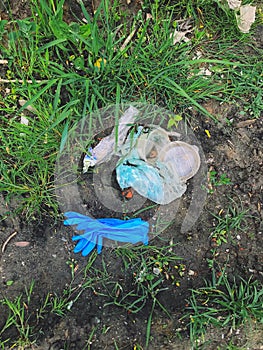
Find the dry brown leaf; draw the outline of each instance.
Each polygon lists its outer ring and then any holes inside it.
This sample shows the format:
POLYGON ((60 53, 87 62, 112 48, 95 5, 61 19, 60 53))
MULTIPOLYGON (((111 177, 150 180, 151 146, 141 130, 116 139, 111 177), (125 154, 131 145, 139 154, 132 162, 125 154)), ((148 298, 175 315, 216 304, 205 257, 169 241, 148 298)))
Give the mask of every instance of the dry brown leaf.
POLYGON ((169 36, 173 38, 173 45, 175 45, 175 44, 180 42, 181 41, 187 42, 191 40, 185 36, 187 35, 186 34, 192 31, 188 30, 184 31, 179 31, 175 30, 173 34, 172 34, 169 36))
POLYGON ((25 241, 20 241, 13 243, 16 245, 14 246, 21 247, 25 247, 31 244, 29 243, 31 242, 25 241))
POLYGON ((188 19, 184 20, 178 20, 179 26, 178 25, 178 29, 179 30, 175 29, 174 33, 170 34, 170 36, 173 40, 173 45, 182 41, 187 42, 188 42, 191 40, 186 36, 189 32, 190 34, 193 30, 191 23, 192 22, 188 19))
POLYGON ((255 123, 257 120, 255 119, 252 119, 243 121, 237 123, 235 127, 238 128, 243 128, 255 123))

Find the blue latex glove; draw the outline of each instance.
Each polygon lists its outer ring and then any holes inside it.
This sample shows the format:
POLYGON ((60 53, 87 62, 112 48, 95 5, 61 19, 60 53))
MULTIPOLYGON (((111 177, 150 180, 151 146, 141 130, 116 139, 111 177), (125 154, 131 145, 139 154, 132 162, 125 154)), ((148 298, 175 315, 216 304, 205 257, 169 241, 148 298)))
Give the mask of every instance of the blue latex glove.
POLYGON ((82 256, 86 256, 97 246, 97 250, 100 254, 103 246, 103 238, 105 238, 120 242, 135 244, 141 242, 146 245, 148 244, 148 238, 149 224, 139 218, 127 220, 123 220, 111 218, 94 219, 76 212, 66 212, 64 215, 68 218, 64 221, 64 225, 77 225, 77 230, 85 231, 82 235, 72 236, 72 241, 79 241, 74 249, 74 253, 82 252, 82 256))

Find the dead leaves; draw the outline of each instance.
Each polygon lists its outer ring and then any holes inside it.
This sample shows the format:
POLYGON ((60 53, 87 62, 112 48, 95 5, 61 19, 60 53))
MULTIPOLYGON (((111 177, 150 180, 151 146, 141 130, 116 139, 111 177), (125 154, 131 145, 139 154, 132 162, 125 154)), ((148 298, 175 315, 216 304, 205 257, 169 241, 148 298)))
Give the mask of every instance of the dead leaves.
POLYGON ((175 31, 169 36, 171 37, 173 41, 173 45, 182 41, 187 42, 191 40, 186 36, 187 34, 192 32, 193 31, 193 27, 189 19, 186 20, 178 20, 178 31, 176 28, 175 31))

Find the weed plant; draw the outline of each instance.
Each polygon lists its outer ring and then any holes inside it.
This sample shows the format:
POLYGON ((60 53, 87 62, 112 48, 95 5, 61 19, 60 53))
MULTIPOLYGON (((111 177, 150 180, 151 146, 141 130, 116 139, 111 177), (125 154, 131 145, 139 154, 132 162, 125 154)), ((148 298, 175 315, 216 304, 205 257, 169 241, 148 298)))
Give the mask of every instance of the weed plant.
POLYGON ((246 280, 242 278, 235 278, 231 283, 224 272, 217 281, 215 275, 211 282, 206 282, 206 286, 192 291, 192 295, 189 301, 189 306, 187 316, 190 320, 190 336, 193 343, 197 344, 201 336, 205 334, 208 325, 212 325, 216 327, 224 328, 230 328, 234 331, 239 326, 248 321, 253 321, 262 322, 263 316, 263 292, 262 287, 257 280, 252 281, 252 279, 246 280))
POLYGON ((212 257, 206 259, 209 267, 213 270, 217 264, 218 249, 224 244, 228 244, 237 245, 236 239, 242 232, 246 232, 248 226, 247 223, 247 219, 251 216, 248 214, 248 210, 244 210, 240 201, 241 206, 236 203, 233 199, 229 199, 231 203, 226 210, 222 210, 217 214, 212 213, 212 216, 216 219, 212 233, 210 234, 211 242, 213 243, 213 247, 210 251, 212 257))
MULTIPOLYGON (((5 323, 0 332, 1 338, 5 331, 11 327, 15 328, 18 334, 17 340, 13 339, 14 346, 22 347, 23 348, 31 344, 32 334, 33 328, 30 323, 29 318, 30 318, 27 311, 31 298, 34 286, 34 283, 32 282, 28 290, 26 288, 26 301, 23 300, 23 295, 17 296, 14 301, 13 301, 6 297, 0 301, 0 303, 6 307, 9 313, 6 319, 5 323)), ((4 346, 5 343, 9 341, 9 339, 7 339, 0 345, 4 346)))

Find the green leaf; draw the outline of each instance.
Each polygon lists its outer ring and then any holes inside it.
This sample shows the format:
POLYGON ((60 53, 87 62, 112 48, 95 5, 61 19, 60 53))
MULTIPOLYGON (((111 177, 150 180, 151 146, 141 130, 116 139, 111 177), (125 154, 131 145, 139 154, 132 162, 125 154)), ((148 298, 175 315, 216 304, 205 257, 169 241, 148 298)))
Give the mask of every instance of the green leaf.
POLYGON ((47 90, 57 82, 57 79, 53 79, 47 83, 37 94, 28 101, 19 109, 18 114, 30 105, 31 105, 47 90))
POLYGON ((84 24, 86 25, 81 25, 80 28, 80 33, 83 38, 86 39, 91 35, 91 25, 89 24, 84 24))
POLYGON ((4 35, 5 29, 5 27, 8 21, 6 20, 0 20, 0 33, 1 37, 3 33, 4 35))
POLYGON ((11 286, 14 282, 13 280, 8 280, 6 283, 7 286, 11 286))
POLYGON ((74 61, 74 65, 76 69, 81 70, 85 69, 85 61, 83 56, 81 56, 77 57, 74 61))
POLYGON ((67 39, 69 35, 69 27, 67 23, 63 21, 59 21, 56 19, 51 19, 49 23, 51 29, 56 38, 61 39, 67 39))
POLYGON ((182 120, 182 116, 178 115, 175 115, 171 117, 170 118, 168 122, 167 127, 168 129, 173 127, 173 126, 177 127, 178 122, 182 120))
POLYGON ((38 53, 39 53, 46 50, 47 49, 53 46, 60 46, 61 43, 67 41, 67 39, 65 38, 61 38, 54 40, 44 45, 38 49, 38 53))
POLYGON ((68 133, 69 122, 67 121, 63 130, 61 139, 60 148, 60 154, 63 150, 67 139, 68 133))

